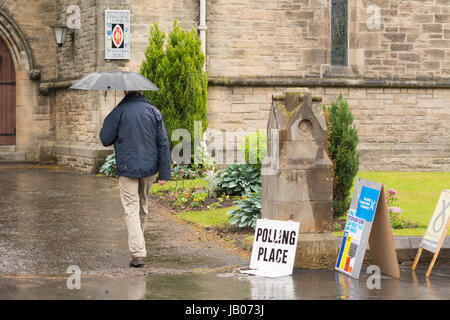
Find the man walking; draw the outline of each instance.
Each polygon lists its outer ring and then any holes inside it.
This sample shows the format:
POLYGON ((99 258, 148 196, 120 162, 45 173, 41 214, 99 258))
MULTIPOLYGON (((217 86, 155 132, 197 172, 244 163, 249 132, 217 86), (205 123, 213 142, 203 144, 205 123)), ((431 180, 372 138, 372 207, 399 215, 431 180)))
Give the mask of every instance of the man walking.
POLYGON ((148 197, 150 189, 156 177, 157 172, 159 172, 159 185, 163 184, 170 179, 171 173, 170 150, 168 138, 162 117, 160 113, 140 91, 126 92, 125 97, 111 112, 105 119, 100 134, 101 143, 106 147, 114 144, 116 160, 116 169, 119 176, 120 196, 125 213, 128 232, 128 243, 132 258, 130 262, 130 267, 141 267, 145 265, 146 250, 144 234, 148 213, 148 197))

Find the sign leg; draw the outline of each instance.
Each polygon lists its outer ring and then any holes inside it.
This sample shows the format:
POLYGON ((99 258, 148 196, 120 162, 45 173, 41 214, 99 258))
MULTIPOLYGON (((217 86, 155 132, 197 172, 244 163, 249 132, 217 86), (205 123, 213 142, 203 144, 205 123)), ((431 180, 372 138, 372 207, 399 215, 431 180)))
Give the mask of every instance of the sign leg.
POLYGON ((445 240, 448 230, 450 226, 450 220, 448 220, 448 222, 437 248, 432 260, 426 274, 426 278, 428 278, 431 272, 436 260, 442 246, 445 240))
POLYGON ((415 270, 419 260, 422 253, 423 249, 422 247, 419 247, 418 251, 415 258, 413 265, 411 266, 411 270, 413 271, 415 270))
POLYGON ((426 278, 428 278, 433 268, 439 252, 439 248, 434 255, 432 260, 430 264, 426 274, 426 278))

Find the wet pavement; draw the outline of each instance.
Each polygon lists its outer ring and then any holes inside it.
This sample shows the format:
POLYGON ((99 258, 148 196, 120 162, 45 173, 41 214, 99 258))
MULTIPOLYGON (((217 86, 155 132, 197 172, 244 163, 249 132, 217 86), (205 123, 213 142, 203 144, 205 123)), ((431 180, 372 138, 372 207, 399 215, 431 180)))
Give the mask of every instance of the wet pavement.
POLYGON ((123 210, 121 205, 117 180, 102 176, 86 175, 56 167, 49 167, 0 164, 0 274, 39 275, 58 275, 66 273, 67 268, 72 265, 78 266, 84 274, 104 276, 119 276, 152 273, 177 273, 200 269, 218 268, 248 264, 247 259, 233 253, 202 235, 198 228, 180 223, 170 214, 151 208, 146 233, 146 243, 148 251, 147 268, 137 270, 128 268, 130 257, 127 244, 127 232, 123 210))
POLYGON ((425 268, 420 268, 414 272, 410 272, 408 268, 402 266, 401 279, 395 279, 382 275, 378 288, 369 289, 368 285, 369 275, 362 274, 360 279, 356 280, 337 272, 327 271, 295 270, 292 276, 287 276, 279 278, 264 278, 235 273, 205 272, 201 273, 165 274, 155 274, 114 278, 106 278, 81 275, 80 289, 67 289, 67 277, 48 277, 0 278, 0 299, 95 299, 101 300, 122 299, 187 300, 245 300, 249 299, 262 300, 337 300, 450 300, 450 268, 441 268, 433 273, 429 279, 425 278, 425 268))
POLYGON ((407 266, 401 266, 401 280, 382 276, 379 288, 371 289, 367 285, 369 276, 363 267, 360 280, 356 280, 334 271, 295 270, 293 275, 274 279, 257 277, 231 272, 238 266, 248 266, 249 257, 225 247, 193 226, 181 223, 163 211, 152 209, 146 234, 148 254, 147 267, 142 269, 128 269, 129 255, 127 245, 127 233, 117 183, 114 179, 92 175, 85 175, 55 167, 0 164, 0 299, 161 299, 165 300, 204 299, 278 299, 282 300, 309 299, 450 299, 450 266, 436 266, 429 279, 424 278, 426 266, 420 266, 412 273, 407 266), (81 270, 80 289, 69 289, 67 267, 74 264, 81 270))

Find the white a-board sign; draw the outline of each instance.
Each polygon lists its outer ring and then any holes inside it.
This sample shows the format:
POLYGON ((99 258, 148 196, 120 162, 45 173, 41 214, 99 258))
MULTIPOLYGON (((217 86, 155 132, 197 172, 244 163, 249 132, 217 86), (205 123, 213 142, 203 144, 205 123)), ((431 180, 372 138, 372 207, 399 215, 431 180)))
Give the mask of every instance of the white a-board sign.
POLYGON ((131 41, 130 32, 130 10, 105 10, 105 59, 130 59, 130 39, 131 41))
POLYGON ((268 277, 279 277, 292 274, 297 245, 299 229, 299 222, 264 219, 258 219, 256 225, 253 245, 250 266, 250 270, 240 271, 245 273, 268 277))
POLYGON ((428 226, 411 269, 415 270, 423 250, 424 249, 433 253, 434 255, 426 274, 427 278, 431 272, 447 233, 450 226, 450 190, 443 190, 436 205, 435 209, 428 226))
POLYGON ((354 190, 352 199, 335 269, 336 270, 352 277, 358 280, 368 243, 370 247, 370 255, 375 265, 379 266, 381 272, 396 278, 400 278, 400 273, 392 233, 387 203, 384 188, 382 184, 359 178, 358 178, 354 190))

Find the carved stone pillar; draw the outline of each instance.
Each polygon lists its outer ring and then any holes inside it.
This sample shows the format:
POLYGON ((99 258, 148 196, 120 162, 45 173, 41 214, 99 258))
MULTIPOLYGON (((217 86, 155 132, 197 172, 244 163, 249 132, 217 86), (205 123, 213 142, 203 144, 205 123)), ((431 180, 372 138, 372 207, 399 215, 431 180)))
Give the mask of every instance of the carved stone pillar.
POLYGON ((304 268, 333 268, 335 263, 339 244, 336 237, 331 234, 333 227, 333 213, 332 209, 333 189, 333 165, 327 154, 328 134, 326 123, 321 106, 313 106, 311 93, 306 89, 300 88, 286 89, 282 94, 273 96, 273 101, 268 126, 268 155, 272 160, 272 169, 274 161, 278 161, 276 170, 266 171, 267 165, 263 166, 262 175, 262 218, 281 220, 290 220, 300 222, 300 233, 295 267, 304 268))

